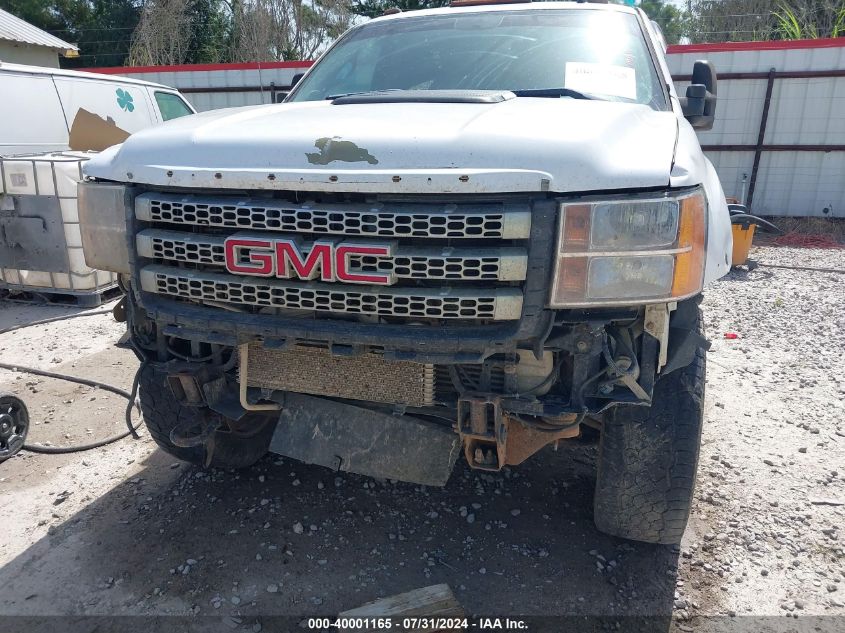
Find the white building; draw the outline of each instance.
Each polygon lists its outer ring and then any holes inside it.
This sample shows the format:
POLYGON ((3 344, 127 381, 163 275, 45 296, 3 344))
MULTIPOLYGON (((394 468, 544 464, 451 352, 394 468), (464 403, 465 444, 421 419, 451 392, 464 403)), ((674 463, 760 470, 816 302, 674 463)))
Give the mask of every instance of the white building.
POLYGON ((66 57, 74 57, 78 55, 78 47, 62 40, 5 11, 0 8, 0 63, 4 62, 58 68, 59 64, 59 55, 66 57))

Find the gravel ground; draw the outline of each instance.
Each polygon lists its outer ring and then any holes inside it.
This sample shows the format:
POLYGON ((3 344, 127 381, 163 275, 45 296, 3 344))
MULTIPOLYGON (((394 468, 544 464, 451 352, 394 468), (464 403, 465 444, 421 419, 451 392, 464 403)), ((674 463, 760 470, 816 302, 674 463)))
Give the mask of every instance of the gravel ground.
MULTIPOLYGON (((811 630, 845 631, 845 556, 842 529, 845 510, 845 275, 763 267, 736 271, 707 289, 704 311, 710 340, 706 424, 693 514, 684 544, 677 548, 628 543, 596 532, 591 510, 597 444, 587 437, 542 452, 521 467, 490 476, 459 465, 445 490, 344 475, 271 455, 245 472, 206 471, 179 463, 157 450, 146 434, 93 452, 58 457, 24 453, 0 466, 0 588, 1 615, 223 615, 232 630, 259 630, 271 615, 332 615, 379 597, 446 581, 469 614, 609 616, 601 625, 627 629, 625 616, 657 616, 646 630, 749 630, 738 624, 756 622, 754 630, 785 630, 806 622, 811 630)), ((2 359, 95 378, 128 389, 137 364, 131 352, 114 347, 123 327, 102 315, 0 335, 2 359)), ((1 385, 25 398, 33 419, 31 441, 79 444, 123 429, 121 399, 86 387, 3 372, 1 385)), ((758 248, 752 256, 761 263, 845 269, 845 251, 758 248)), ((0 305, 0 328, 73 310, 5 304, 0 305)))

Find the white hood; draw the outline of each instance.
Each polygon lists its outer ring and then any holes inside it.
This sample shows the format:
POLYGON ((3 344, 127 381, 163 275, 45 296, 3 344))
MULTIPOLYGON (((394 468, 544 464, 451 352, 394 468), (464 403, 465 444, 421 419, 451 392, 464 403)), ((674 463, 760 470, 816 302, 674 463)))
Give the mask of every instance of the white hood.
POLYGON ((327 102, 309 102, 220 110, 181 119, 133 134, 123 145, 110 148, 86 164, 86 175, 114 181, 185 187, 419 193, 436 192, 467 193, 522 191, 576 192, 669 186, 678 124, 673 112, 658 112, 641 105, 567 99, 517 98, 498 103, 392 103, 336 105, 327 102))

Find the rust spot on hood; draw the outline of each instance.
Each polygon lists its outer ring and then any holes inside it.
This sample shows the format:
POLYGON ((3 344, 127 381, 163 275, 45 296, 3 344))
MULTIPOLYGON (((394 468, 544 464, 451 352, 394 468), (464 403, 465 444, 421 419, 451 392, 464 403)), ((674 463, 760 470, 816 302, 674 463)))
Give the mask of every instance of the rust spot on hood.
POLYGON ((345 141, 338 137, 324 137, 316 140, 314 145, 320 152, 305 153, 309 163, 316 165, 326 165, 334 161, 351 162, 366 162, 373 165, 378 164, 379 161, 365 149, 359 147, 354 143, 350 141, 345 141))

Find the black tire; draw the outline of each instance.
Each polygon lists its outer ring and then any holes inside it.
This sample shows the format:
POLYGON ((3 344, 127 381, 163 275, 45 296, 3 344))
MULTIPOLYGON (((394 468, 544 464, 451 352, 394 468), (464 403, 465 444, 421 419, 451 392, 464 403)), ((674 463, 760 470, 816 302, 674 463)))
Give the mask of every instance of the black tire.
POLYGON ((29 414, 25 403, 12 393, 0 392, 0 463, 12 457, 24 447, 29 427, 29 414))
MULTIPOLYGON (((207 446, 181 447, 171 443, 170 434, 173 428, 207 413, 205 409, 183 406, 176 400, 166 382, 166 375, 149 367, 144 367, 139 384, 139 397, 144 420, 149 433, 160 448, 177 459, 205 467, 207 460, 207 446)), ((247 424, 238 423, 247 430, 237 432, 218 430, 213 436, 213 450, 209 466, 220 468, 247 468, 266 455, 275 426, 277 416, 251 414, 247 424)))
MULTIPOLYGON (((620 406, 605 415, 601 436, 598 464, 598 474, 594 502, 594 519, 599 531, 631 540, 660 544, 679 544, 688 521, 696 479, 703 419, 706 361, 706 350, 698 348, 692 363, 660 378, 655 384, 652 407, 620 406)), ((700 315, 695 324, 696 331, 701 332, 700 315)))

